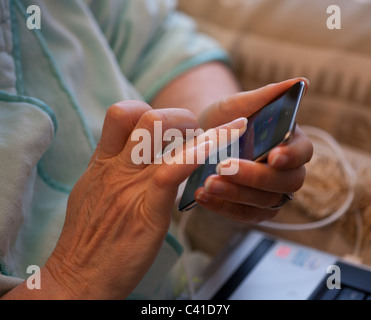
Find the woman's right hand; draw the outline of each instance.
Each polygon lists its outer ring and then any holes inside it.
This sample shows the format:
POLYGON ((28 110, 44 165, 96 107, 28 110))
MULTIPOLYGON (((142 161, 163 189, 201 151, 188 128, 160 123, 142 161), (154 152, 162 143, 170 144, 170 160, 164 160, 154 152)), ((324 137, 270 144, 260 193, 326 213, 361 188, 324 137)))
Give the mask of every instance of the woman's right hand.
MULTIPOLYGON (((200 164, 188 164, 182 160, 183 164, 134 164, 132 160, 132 149, 138 144, 131 139, 133 131, 138 129, 147 130, 152 138, 151 144, 153 152, 154 121, 161 121, 163 133, 170 128, 178 129, 185 135, 186 129, 199 129, 195 116, 190 111, 183 109, 164 109, 154 110, 147 104, 137 101, 119 102, 108 109, 104 124, 101 139, 87 169, 75 185, 69 198, 65 222, 60 238, 54 250, 41 271, 41 290, 28 290, 28 298, 67 299, 124 299, 131 293, 151 266, 163 242, 169 227, 171 216, 179 184, 187 178, 200 164)), ((185 156, 194 158, 197 150, 204 151, 207 143, 185 149, 176 155, 184 160, 185 156)), ((220 128, 238 129, 245 126, 244 120, 237 120, 220 128)), ((8 297, 20 292, 20 287, 13 290, 8 297)))

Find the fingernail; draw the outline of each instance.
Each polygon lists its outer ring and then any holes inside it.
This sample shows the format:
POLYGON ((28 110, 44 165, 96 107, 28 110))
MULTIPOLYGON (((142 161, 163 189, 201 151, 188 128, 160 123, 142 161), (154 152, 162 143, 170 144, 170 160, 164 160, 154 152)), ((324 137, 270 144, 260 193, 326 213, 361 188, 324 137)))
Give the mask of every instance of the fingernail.
POLYGON ((231 163, 231 159, 227 159, 227 160, 222 161, 217 165, 216 170, 217 174, 221 175, 221 169, 224 168, 230 167, 231 163))
POLYGON ((279 168, 284 166, 286 165, 288 161, 288 157, 285 155, 278 154, 273 158, 272 163, 271 163, 273 167, 279 168))
POLYGON ((207 193, 204 191, 202 191, 198 193, 196 197, 196 200, 200 202, 207 203, 209 201, 209 197, 207 193))
POLYGON ((215 194, 221 194, 224 192, 225 188, 223 183, 219 181, 216 181, 212 179, 208 179, 205 184, 205 190, 208 192, 215 194))
POLYGON ((248 121, 246 117, 241 117, 239 118, 234 120, 229 123, 235 126, 241 130, 245 131, 247 126, 248 121))

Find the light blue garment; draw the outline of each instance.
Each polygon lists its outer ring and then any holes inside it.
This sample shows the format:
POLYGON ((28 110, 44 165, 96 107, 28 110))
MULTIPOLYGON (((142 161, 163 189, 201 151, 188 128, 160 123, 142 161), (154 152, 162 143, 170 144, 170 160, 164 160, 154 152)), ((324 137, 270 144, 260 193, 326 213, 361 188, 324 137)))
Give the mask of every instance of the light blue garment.
MULTIPOLYGON (((175 2, 171 0, 111 0, 107 1, 45 0, 0 0, 0 101, 0 293, 5 292, 27 277, 26 270, 29 265, 43 265, 55 246, 63 225, 69 192, 84 171, 99 139, 106 109, 117 101, 132 99, 143 99, 149 102, 169 81, 190 68, 210 60, 226 60, 226 54, 212 40, 196 32, 194 23, 187 17, 175 11, 175 2), (41 30, 29 30, 25 22, 29 16, 26 12, 28 5, 38 5, 41 10, 41 30)), ((132 296, 143 298, 160 298, 156 294, 160 284, 181 252, 181 247, 169 233, 158 258, 132 296)))

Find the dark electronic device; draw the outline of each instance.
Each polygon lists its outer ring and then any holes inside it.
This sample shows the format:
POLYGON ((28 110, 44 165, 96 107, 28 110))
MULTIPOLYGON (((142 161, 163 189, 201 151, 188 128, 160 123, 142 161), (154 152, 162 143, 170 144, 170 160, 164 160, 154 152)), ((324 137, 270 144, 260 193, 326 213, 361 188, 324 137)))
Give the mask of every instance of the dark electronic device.
MULTIPOLYGON (((244 159, 258 161, 264 161, 271 150, 279 145, 287 142, 293 134, 295 129, 297 112, 305 89, 305 81, 300 81, 249 117, 246 131, 239 139, 239 158, 244 159)), ((208 176, 216 173, 216 164, 225 159, 220 159, 219 154, 216 153, 217 161, 210 161, 210 158, 190 175, 186 184, 178 207, 179 211, 186 211, 191 209, 197 205, 194 196, 196 190, 203 185, 208 176)), ((230 155, 231 145, 226 152, 230 155)))

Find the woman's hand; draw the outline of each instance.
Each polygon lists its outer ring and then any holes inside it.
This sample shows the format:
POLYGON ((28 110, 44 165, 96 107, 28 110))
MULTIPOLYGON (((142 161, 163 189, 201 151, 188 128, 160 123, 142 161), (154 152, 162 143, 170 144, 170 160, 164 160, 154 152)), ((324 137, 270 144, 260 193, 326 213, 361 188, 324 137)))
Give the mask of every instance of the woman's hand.
MULTIPOLYGON (((267 164, 240 159, 232 160, 238 161, 239 171, 234 175, 212 175, 206 181, 204 187, 198 189, 195 196, 198 203, 204 207, 212 211, 235 220, 252 223, 257 223, 272 218, 278 211, 276 207, 281 202, 284 195, 297 191, 302 186, 305 176, 305 164, 311 159, 313 152, 313 147, 309 139, 297 125, 295 133, 289 143, 275 148, 270 152, 267 164)), ((263 106, 297 82, 304 79, 298 78, 276 84, 272 84, 253 91, 237 93, 226 99, 212 105, 201 114, 200 119, 201 127, 205 129, 216 126, 226 121, 240 117, 248 117, 263 106)), ((221 164, 217 167, 221 169, 221 164)))
MULTIPOLYGON (((118 103, 111 107, 107 112, 100 142, 87 170, 79 180, 72 191, 69 199, 65 224, 56 247, 46 264, 46 271, 51 274, 60 289, 67 297, 109 299, 124 299, 138 284, 153 262, 162 244, 169 227, 171 214, 173 208, 178 186, 200 164, 187 164, 185 160, 196 157, 196 150, 204 151, 205 144, 187 148, 177 154, 184 164, 133 164, 132 150, 139 143, 131 140, 133 130, 145 130, 150 133, 151 140, 148 146, 153 154, 154 121, 162 121, 162 131, 176 128, 185 135, 186 129, 198 129, 198 123, 191 112, 183 109, 152 110, 147 104, 136 101, 118 103)), ((236 121, 221 128, 230 129, 244 127, 245 121, 236 121)))

